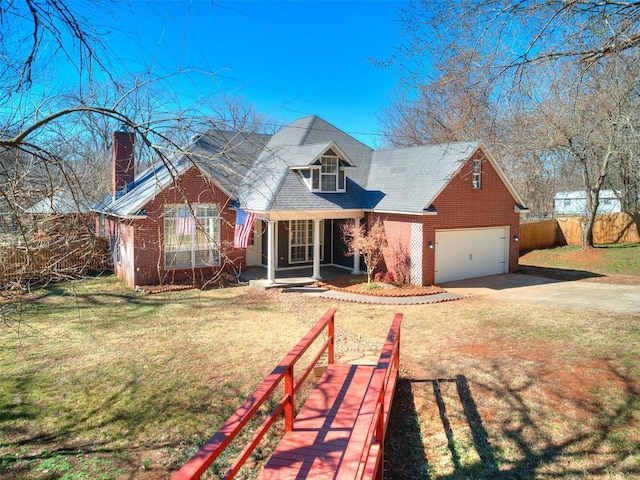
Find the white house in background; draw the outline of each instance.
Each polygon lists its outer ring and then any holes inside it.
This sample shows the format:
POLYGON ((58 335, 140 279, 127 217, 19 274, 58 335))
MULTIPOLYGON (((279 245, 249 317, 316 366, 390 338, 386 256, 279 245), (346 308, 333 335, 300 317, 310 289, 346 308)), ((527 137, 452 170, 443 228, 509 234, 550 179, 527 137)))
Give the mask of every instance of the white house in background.
POLYGON ((84 195, 72 192, 69 188, 62 188, 49 196, 39 201, 29 208, 25 210, 25 213, 39 215, 65 215, 86 214, 92 211, 92 203, 84 195))
MULTIPOLYGON (((559 192, 554 196, 554 211, 555 215, 582 215, 586 214, 586 191, 565 191, 559 192)), ((621 203, 614 190, 601 190, 599 197, 600 201, 597 212, 598 214, 613 213, 621 212, 621 203)))

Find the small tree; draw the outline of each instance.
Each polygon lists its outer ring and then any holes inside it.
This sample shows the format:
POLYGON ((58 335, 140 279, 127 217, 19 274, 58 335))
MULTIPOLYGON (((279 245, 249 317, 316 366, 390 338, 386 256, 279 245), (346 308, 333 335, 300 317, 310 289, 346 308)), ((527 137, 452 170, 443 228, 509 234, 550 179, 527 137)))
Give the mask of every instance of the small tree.
POLYGON ((383 249, 388 245, 383 222, 378 218, 369 220, 367 228, 362 224, 356 227, 355 222, 351 221, 344 224, 341 227, 343 240, 347 248, 346 255, 353 256, 356 252, 361 254, 367 268, 367 282, 371 283, 373 272, 383 257, 383 249))

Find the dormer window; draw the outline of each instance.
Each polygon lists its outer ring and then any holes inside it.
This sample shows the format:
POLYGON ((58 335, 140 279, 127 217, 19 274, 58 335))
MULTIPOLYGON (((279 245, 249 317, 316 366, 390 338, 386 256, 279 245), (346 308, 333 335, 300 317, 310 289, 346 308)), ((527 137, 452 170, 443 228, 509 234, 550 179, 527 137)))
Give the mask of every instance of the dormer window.
POLYGON ((346 192, 346 183, 345 168, 338 157, 334 155, 322 155, 316 165, 311 167, 311 191, 323 193, 338 192, 346 192))
POLYGON ((337 190, 338 170, 338 158, 333 156, 323 156, 321 159, 321 190, 327 192, 332 192, 337 190))
POLYGON ((347 178, 346 172, 350 169, 356 167, 353 163, 341 149, 331 141, 327 144, 321 144, 301 147, 301 162, 296 165, 290 167, 309 190, 315 193, 341 193, 346 192, 347 178))

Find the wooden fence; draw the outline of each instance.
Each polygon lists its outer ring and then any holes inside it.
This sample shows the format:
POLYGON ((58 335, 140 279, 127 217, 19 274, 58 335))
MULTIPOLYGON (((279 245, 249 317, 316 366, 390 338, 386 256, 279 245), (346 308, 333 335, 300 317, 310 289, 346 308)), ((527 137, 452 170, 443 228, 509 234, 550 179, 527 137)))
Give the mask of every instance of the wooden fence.
POLYGON ((72 278, 87 274, 91 272, 108 268, 108 241, 104 239, 87 236, 83 238, 61 239, 35 243, 27 247, 23 246, 9 246, 0 248, 0 288, 12 283, 22 283, 28 281, 45 281, 56 278, 72 278))
MULTIPOLYGON (((549 220, 520 224, 520 250, 523 252, 535 249, 566 245, 582 245, 582 219, 578 217, 559 217, 549 220)), ((593 231, 595 244, 634 243, 640 242, 640 213, 633 214, 623 213, 597 215, 593 231)))
POLYGON ((520 251, 523 252, 541 248, 548 248, 558 244, 558 223, 555 219, 520 224, 520 228, 519 237, 520 251))

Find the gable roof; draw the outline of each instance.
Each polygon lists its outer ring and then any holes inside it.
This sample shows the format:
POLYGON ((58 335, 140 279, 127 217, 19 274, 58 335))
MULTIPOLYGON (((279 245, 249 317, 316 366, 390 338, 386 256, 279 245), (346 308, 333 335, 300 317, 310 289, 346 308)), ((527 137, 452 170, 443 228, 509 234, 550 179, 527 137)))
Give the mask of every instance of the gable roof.
POLYGON ((259 134, 243 134, 236 132, 225 132, 210 130, 204 134, 197 136, 180 153, 173 154, 145 170, 115 196, 109 193, 93 206, 94 210, 123 218, 145 216, 140 210, 150 201, 182 175, 194 166, 198 168, 205 177, 213 179, 218 187, 233 198, 237 197, 238 185, 251 167, 251 160, 267 141, 270 136, 259 134))
POLYGON ((333 147, 346 156, 345 160, 357 168, 350 169, 348 179, 354 184, 363 188, 366 183, 366 175, 373 150, 317 116, 301 118, 273 135, 257 159, 247 177, 240 193, 240 203, 247 209, 255 211, 308 209, 315 210, 354 208, 361 208, 348 183, 346 193, 322 194, 310 192, 296 172, 291 167, 307 165, 328 149, 333 147))
POLYGON ((501 177, 517 204, 522 207, 523 202, 495 160, 481 142, 464 142, 376 151, 317 116, 309 116, 297 120, 272 135, 210 131, 194 139, 181 155, 175 155, 139 175, 126 190, 115 198, 107 195, 96 209, 118 216, 136 216, 144 205, 194 165, 244 209, 252 212, 359 209, 420 214, 425 212, 453 177, 477 150, 481 149, 501 177), (334 193, 310 192, 300 173, 328 150, 334 151, 349 168, 346 192, 334 193))
POLYGON ((420 213, 427 209, 462 166, 480 146, 480 142, 464 142, 379 151, 374 153, 367 188, 368 192, 383 191, 385 195, 376 203, 370 202, 365 208, 387 211, 394 211, 420 213))

